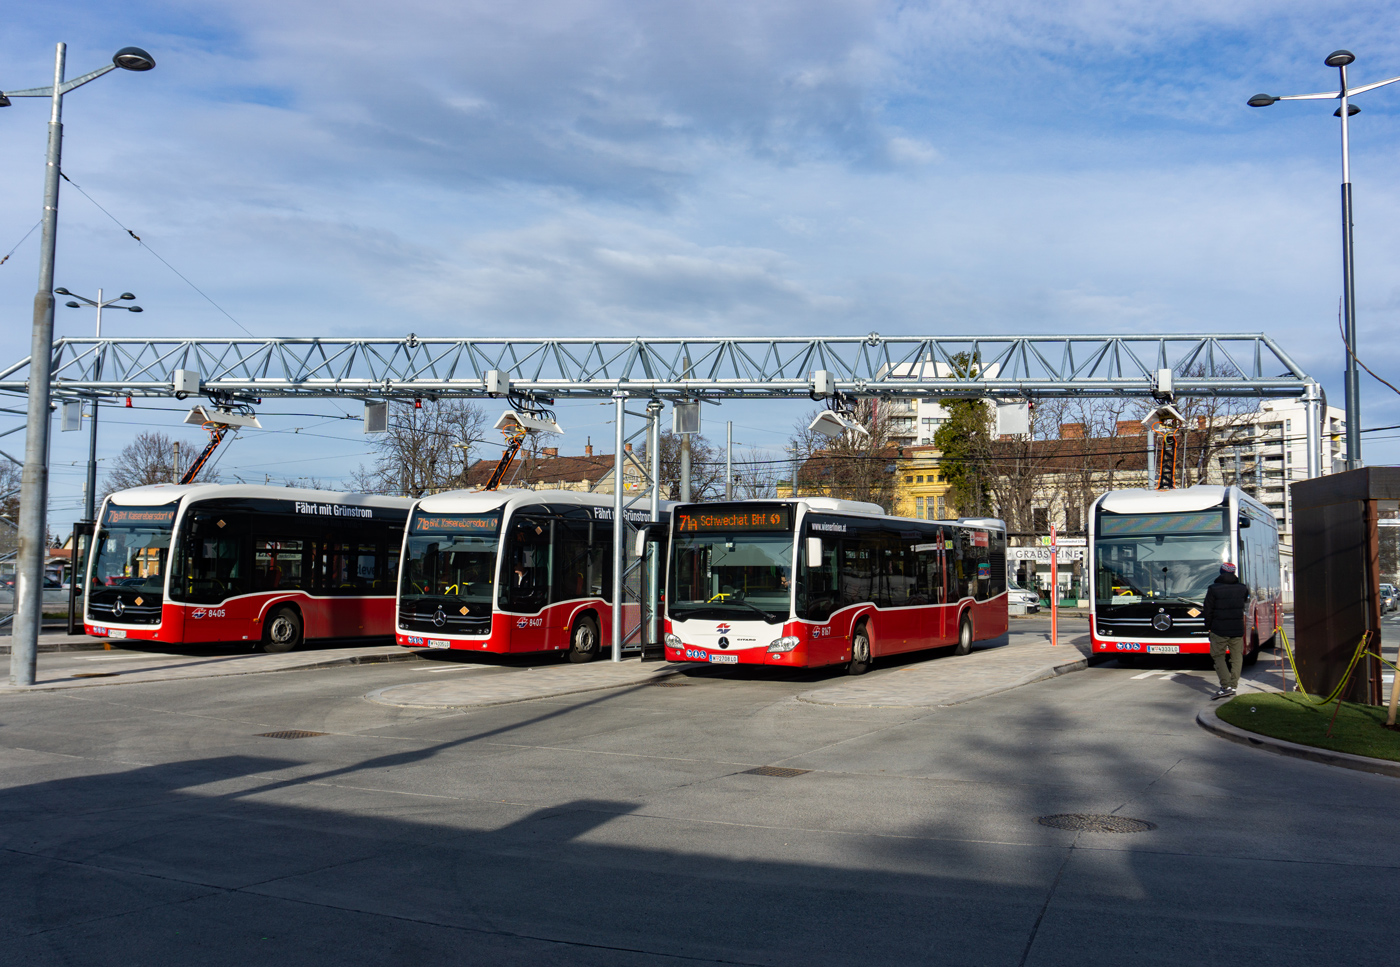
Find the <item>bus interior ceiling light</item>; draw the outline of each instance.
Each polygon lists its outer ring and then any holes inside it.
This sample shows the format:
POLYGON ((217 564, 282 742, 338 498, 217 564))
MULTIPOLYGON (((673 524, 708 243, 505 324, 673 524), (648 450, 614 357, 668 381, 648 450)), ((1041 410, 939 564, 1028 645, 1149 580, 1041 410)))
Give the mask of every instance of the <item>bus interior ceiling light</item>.
POLYGON ((495 423, 494 428, 498 430, 508 429, 512 424, 517 425, 527 431, 560 434, 564 432, 562 428, 554 419, 517 410, 506 410, 495 423))
POLYGON ((868 437, 870 432, 858 423, 841 413, 831 410, 827 410, 818 415, 809 425, 808 429, 818 432, 830 439, 835 440, 840 438, 848 431, 852 431, 868 437))
POLYGON ((262 429, 261 425, 254 414, 248 413, 240 413, 233 410, 215 406, 207 407, 201 404, 194 406, 183 422, 187 424, 202 425, 213 423, 233 427, 262 429))

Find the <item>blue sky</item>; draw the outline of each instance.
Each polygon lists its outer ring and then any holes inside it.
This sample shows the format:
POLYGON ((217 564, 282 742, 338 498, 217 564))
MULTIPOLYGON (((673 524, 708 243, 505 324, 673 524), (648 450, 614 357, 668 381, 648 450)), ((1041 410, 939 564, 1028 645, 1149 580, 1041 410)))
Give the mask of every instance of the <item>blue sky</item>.
MULTIPOLYGON (((103 63, 123 44, 146 46, 160 65, 144 76, 117 71, 66 99, 65 172, 256 335, 668 334, 1267 331, 1340 401, 1338 143, 1330 103, 1245 107, 1250 94, 1328 90, 1336 78, 1321 60, 1338 46, 1357 52, 1354 81, 1400 75, 1400 14, 1391 3, 1044 3, 706 2, 282 2, 78 3, 16 4, 1 26, 0 89, 34 86, 50 77, 54 41, 69 43, 70 77, 103 63)), ((1353 142, 1360 347, 1366 362, 1396 382, 1391 334, 1400 320, 1400 84, 1362 96, 1353 142)), ((237 334, 240 330, 74 191, 63 195, 57 283, 79 292, 134 290, 147 312, 108 317, 108 332, 237 334)), ((365 459, 363 437, 329 405, 272 405, 268 412, 326 413, 325 418, 269 416, 269 433, 236 441, 220 465, 225 474, 338 480, 365 459)), ((39 218, 45 111, 38 99, 0 111, 0 255, 39 218)), ((38 247, 34 235, 0 269, 0 349, 8 361, 26 356, 38 247)), ((779 448, 805 406, 798 403, 707 409, 708 420, 734 419, 742 445, 779 448)), ((54 520, 70 519, 78 504, 85 439, 54 433, 54 520)), ((561 408, 566 453, 611 437, 604 408, 576 403, 561 408)), ((141 428, 177 429, 176 413, 110 410, 102 447, 109 458, 141 428)), ((1363 375, 1364 425, 1400 423, 1394 394, 1363 375)), ((1367 462, 1396 462, 1397 446, 1382 433, 1368 435, 1367 462)), ((60 308, 59 333, 90 332, 91 314, 60 308)))

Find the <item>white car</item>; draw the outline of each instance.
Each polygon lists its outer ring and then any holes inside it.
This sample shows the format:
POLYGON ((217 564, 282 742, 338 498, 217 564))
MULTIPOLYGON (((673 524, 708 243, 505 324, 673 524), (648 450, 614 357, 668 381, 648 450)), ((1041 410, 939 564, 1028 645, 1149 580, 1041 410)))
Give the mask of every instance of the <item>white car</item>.
POLYGON ((1026 607, 1027 613, 1034 613, 1039 610, 1040 598, 1037 592, 1009 585, 1008 590, 1008 606, 1022 605, 1026 607))

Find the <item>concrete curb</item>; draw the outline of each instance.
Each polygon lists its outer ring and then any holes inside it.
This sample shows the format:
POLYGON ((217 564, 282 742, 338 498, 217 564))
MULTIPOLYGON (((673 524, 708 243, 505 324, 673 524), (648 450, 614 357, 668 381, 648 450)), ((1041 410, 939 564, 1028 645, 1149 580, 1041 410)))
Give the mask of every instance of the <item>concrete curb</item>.
POLYGON ((404 703, 389 701, 381 697, 384 693, 406 687, 402 685, 388 686, 366 694, 364 698, 372 703, 388 707, 412 709, 471 708, 482 708, 507 705, 605 690, 647 685, 648 683, 679 674, 680 668, 670 670, 658 669, 652 674, 616 683, 596 684, 524 696, 471 702, 455 702, 436 704, 422 703, 404 703))
POLYGON ((1400 762, 1386 760, 1327 750, 1291 742, 1238 728, 1220 719, 1213 706, 1200 710, 1196 718, 1197 724, 1208 731, 1228 740, 1277 754, 1354 770, 1400 778, 1400 762))

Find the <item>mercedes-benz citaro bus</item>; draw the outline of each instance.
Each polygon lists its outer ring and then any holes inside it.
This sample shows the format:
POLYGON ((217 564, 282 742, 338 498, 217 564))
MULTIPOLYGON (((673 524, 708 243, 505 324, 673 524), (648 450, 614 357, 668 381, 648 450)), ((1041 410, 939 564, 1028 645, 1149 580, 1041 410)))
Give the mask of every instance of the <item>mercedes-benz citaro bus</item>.
POLYGON ((951 645, 965 655, 974 641, 1001 636, 1008 628, 1005 524, 992 518, 934 521, 886 516, 877 504, 818 497, 681 505, 673 510, 665 604, 665 652, 667 661, 812 667, 845 663, 850 674, 861 674, 880 656, 951 645))
POLYGON ((1090 516, 1088 541, 1090 581, 1092 651, 1126 656, 1209 654, 1209 638, 1204 626, 1204 595, 1225 561, 1236 564, 1239 578, 1252 590, 1246 613, 1246 662, 1256 658, 1261 646, 1269 646, 1280 620, 1281 578, 1277 521, 1269 509, 1237 486, 1200 485, 1174 490, 1131 489, 1108 492, 1094 502, 1090 516))
MULTIPOLYGON (((562 651, 572 662, 588 662, 599 655, 600 643, 610 640, 612 624, 613 495, 556 490, 503 489, 496 491, 452 491, 424 497, 415 504, 404 535, 397 609, 396 640, 401 646, 499 653, 562 651)), ((634 628, 639 617, 638 604, 623 604, 624 629, 634 628)), ((643 525, 651 521, 647 508, 627 508, 627 521, 643 525)), ((637 591, 638 574, 628 574, 629 587, 637 591)), ((671 502, 662 502, 661 520, 670 513, 671 502)), ((625 560, 634 560, 635 548, 624 548, 625 560)))
POLYGON ((173 643, 254 642, 265 651, 282 652, 296 648, 304 639, 388 637, 393 631, 393 596, 403 530, 411 499, 258 485, 159 484, 120 491, 104 499, 86 577, 84 624, 87 635, 173 643))

